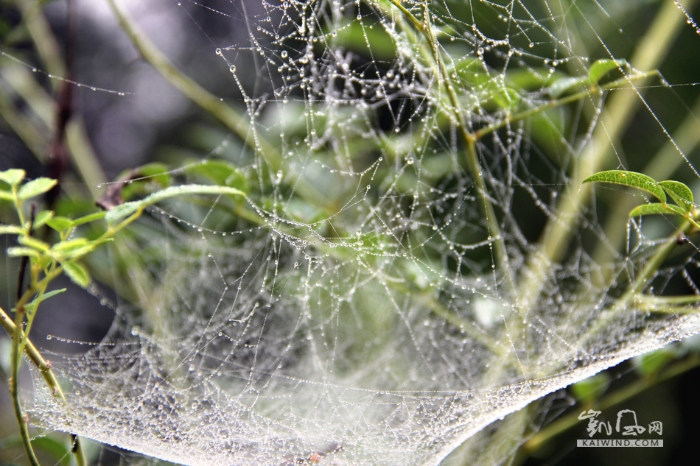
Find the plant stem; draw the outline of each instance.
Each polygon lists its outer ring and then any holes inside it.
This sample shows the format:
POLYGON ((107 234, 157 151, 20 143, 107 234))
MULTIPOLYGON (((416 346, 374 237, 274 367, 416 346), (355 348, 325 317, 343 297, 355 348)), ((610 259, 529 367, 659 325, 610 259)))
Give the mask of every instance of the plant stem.
MULTIPOLYGON (((120 25, 146 61, 152 65, 165 79, 203 109, 208 112, 236 134, 262 157, 271 171, 278 172, 286 169, 282 155, 276 146, 263 137, 249 121, 246 117, 227 105, 180 71, 162 54, 118 4, 117 0, 107 0, 120 25)), ((330 213, 337 213, 338 207, 325 194, 320 192, 312 183, 303 182, 302 178, 294 173, 284 173, 289 180, 288 184, 293 187, 304 200, 330 213)))
MULTIPOLYGON (((689 153, 700 144, 700 128, 696 115, 700 113, 700 99, 698 99, 690 112, 673 135, 673 143, 670 138, 640 172, 645 174, 656 180, 668 179, 685 159, 679 154, 679 149, 685 154, 689 153)), ((597 286, 607 286, 613 275, 614 270, 603 266, 611 261, 611 257, 617 258, 617 252, 623 243, 628 224, 620 221, 621 218, 625 218, 634 207, 635 198, 631 196, 617 196, 613 204, 607 221, 603 229, 606 235, 606 242, 598 244, 593 254, 593 262, 602 266, 602 272, 591 277, 597 286)))
POLYGON ((437 68, 436 73, 438 81, 444 85, 450 102, 452 115, 455 119, 466 148, 466 160, 469 171, 474 180, 489 232, 489 237, 493 242, 498 269, 505 277, 507 293, 512 295, 515 290, 515 283, 512 269, 510 265, 503 235, 491 200, 487 189, 476 148, 477 139, 474 134, 470 133, 468 124, 457 94, 440 52, 440 46, 434 35, 427 3, 423 3, 423 22, 419 20, 397 0, 390 1, 399 9, 424 36, 432 52, 432 58, 437 68))
MULTIPOLYGON (((552 219, 548 223, 540 240, 538 249, 531 254, 521 281, 518 296, 518 306, 522 315, 526 316, 536 305, 540 293, 549 277, 552 266, 560 261, 570 240, 575 224, 579 217, 583 202, 589 197, 591 185, 582 183, 585 178, 601 169, 608 157, 610 141, 616 141, 627 127, 634 113, 635 108, 643 99, 635 86, 635 92, 623 92, 615 93, 609 98, 606 106, 609 110, 604 112, 588 145, 588 151, 580 156, 574 173, 552 219)), ((635 69, 656 69, 664 57, 664 53, 680 31, 684 17, 678 10, 674 2, 664 2, 662 10, 657 14, 654 21, 638 46, 630 62, 635 69)), ((688 0, 687 6, 693 2, 688 0)))
POLYGON ((652 70, 647 72, 623 77, 600 86, 596 85, 589 88, 558 99, 554 99, 542 105, 509 115, 496 123, 476 131, 473 135, 475 139, 481 139, 486 135, 505 127, 514 122, 521 121, 549 109, 579 101, 601 91, 618 90, 636 81, 641 81, 653 77, 661 76, 658 70, 652 70))
MULTIPOLYGON (((650 388, 665 381, 678 376, 700 366, 700 357, 694 355, 686 360, 674 364, 655 377, 644 377, 602 398, 595 405, 596 409, 604 410, 628 400, 650 388)), ((521 450, 523 458, 536 451, 553 438, 577 425, 580 421, 577 412, 572 412, 543 428, 522 445, 521 450)))
MULTIPOLYGON (((44 359, 39 351, 29 338, 12 320, 4 310, 0 306, 0 323, 13 338, 18 334, 24 343, 24 350, 26 354, 32 362, 39 370, 47 385, 53 395, 64 402, 66 402, 65 395, 55 375, 49 362, 44 359)), ((74 441, 73 449, 76 461, 79 466, 85 466, 87 463, 80 440, 76 437, 74 441)), ((17 379, 13 377, 13 382, 17 379)), ((20 425, 24 424, 23 420, 20 425)))
POLYGON ((31 438, 28 429, 28 420, 23 413, 19 397, 19 388, 18 384, 19 374, 19 368, 21 360, 21 354, 19 351, 20 344, 23 335, 22 328, 24 317, 24 306, 17 306, 15 313, 14 330, 12 334, 13 341, 11 357, 11 376, 10 389, 13 407, 23 445, 28 458, 32 466, 39 466, 39 463, 31 444, 31 438))
POLYGON ((245 141, 251 143, 252 147, 258 148, 262 156, 270 168, 275 171, 281 168, 282 158, 278 150, 271 144, 261 137, 249 123, 247 119, 203 88, 193 80, 175 68, 168 58, 164 56, 137 26, 133 20, 129 17, 116 0, 107 0, 121 27, 146 61, 152 65, 162 76, 194 102, 215 117, 245 141))
MULTIPOLYGON (((23 20, 40 56, 42 61, 46 64, 49 74, 56 77, 64 76, 65 71, 65 66, 62 60, 60 49, 51 31, 51 27, 43 13, 42 8, 44 2, 40 1, 15 0, 15 3, 22 14, 23 20)), ((58 81, 52 80, 52 85, 57 89, 58 81)))

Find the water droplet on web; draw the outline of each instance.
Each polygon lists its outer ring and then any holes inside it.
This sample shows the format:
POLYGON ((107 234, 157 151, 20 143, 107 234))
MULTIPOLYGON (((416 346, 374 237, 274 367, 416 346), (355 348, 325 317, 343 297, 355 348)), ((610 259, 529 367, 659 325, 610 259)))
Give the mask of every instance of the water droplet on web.
POLYGON ((215 51, 216 55, 221 56, 222 54, 222 50, 219 48, 218 47, 215 51))
POLYGON ((235 73, 236 71, 236 66, 234 65, 230 65, 229 69, 231 73, 235 73))
POLYGON ((48 340, 52 340, 52 334, 51 336, 50 334, 46 336, 47 341, 48 340))
POLYGON ((288 56, 288 52, 285 50, 281 52, 281 57, 283 58, 287 58, 288 56))

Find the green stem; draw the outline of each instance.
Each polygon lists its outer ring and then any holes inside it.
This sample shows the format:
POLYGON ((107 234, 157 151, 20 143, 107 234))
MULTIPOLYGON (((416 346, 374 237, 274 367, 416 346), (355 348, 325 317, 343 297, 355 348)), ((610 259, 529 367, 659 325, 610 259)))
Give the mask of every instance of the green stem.
POLYGON ((390 0, 396 6, 424 36, 431 50, 433 59, 437 67, 436 74, 439 82, 444 84, 452 108, 451 112, 456 121, 463 139, 466 145, 466 157, 468 169, 474 180, 491 239, 493 243, 496 257, 496 262, 500 271, 505 277, 508 293, 512 294, 515 290, 515 283, 512 270, 510 266, 504 238, 493 205, 489 196, 476 148, 477 139, 474 134, 470 133, 463 109, 441 54, 439 44, 433 33, 433 29, 430 20, 430 14, 427 3, 423 3, 423 22, 417 19, 412 13, 402 6, 399 0, 390 0))
POLYGON ((270 168, 275 171, 280 169, 282 165, 282 158, 280 152, 270 143, 261 137, 249 123, 247 118, 241 115, 203 88, 193 80, 181 72, 162 54, 118 4, 117 0, 107 0, 122 29, 124 30, 145 60, 149 63, 171 84, 194 102, 219 120, 241 138, 259 151, 270 168))
MULTIPOLYGON (((262 136, 243 114, 242 115, 203 88, 193 80, 181 72, 162 54, 118 4, 117 0, 107 0, 120 25, 146 61, 152 65, 165 79, 203 109, 215 117, 261 155, 270 170, 277 172, 286 169, 282 155, 276 146, 262 136)), ((294 173, 285 173, 288 179, 288 183, 306 201, 330 213, 336 213, 339 207, 334 203, 312 183, 304 182, 302 177, 294 173)))
MULTIPOLYGON (((12 335, 14 340, 18 334, 24 343, 24 350, 26 354, 32 362, 39 370, 42 376, 54 397, 66 402, 65 395, 53 371, 50 363, 44 359, 39 351, 26 334, 16 325, 5 311, 0 306, 0 323, 10 335, 12 335)), ((87 463, 79 438, 75 438, 73 448, 76 461, 79 466, 85 466, 87 463)), ((13 382, 17 379, 13 376, 13 382)), ((22 420, 21 426, 24 422, 22 420)))
MULTIPOLYGON (((633 92, 616 92, 609 98, 606 106, 609 110, 604 112, 588 145, 588 151, 579 157, 574 173, 552 219, 545 228, 536 251, 531 254, 521 281, 518 295, 518 306, 522 315, 526 316, 535 307, 540 294, 551 273, 552 266, 560 261, 575 229, 574 224, 578 220, 583 203, 589 198, 591 185, 582 183, 585 178, 601 169, 608 157, 610 141, 617 140, 627 127, 638 105, 643 99, 635 86, 633 92)), ((657 69, 670 45, 680 30, 684 17, 679 12, 674 2, 667 1, 638 46, 634 55, 630 61, 631 66, 636 69, 657 69)))
POLYGON ((618 90, 622 87, 637 81, 645 80, 651 77, 661 76, 657 69, 647 72, 623 77, 600 86, 593 86, 589 88, 569 95, 565 97, 552 100, 542 105, 513 114, 508 115, 498 122, 474 132, 474 139, 481 140, 484 136, 503 128, 515 122, 523 120, 536 115, 546 110, 579 101, 596 93, 611 90, 618 90))
MULTIPOLYGON (((60 49, 51 31, 51 28, 42 10, 42 1, 15 0, 14 2, 22 13, 23 20, 40 56, 42 61, 46 64, 49 74, 56 77, 64 76, 65 71, 65 67, 60 49)), ((54 88, 58 87, 58 81, 52 80, 52 84, 54 88)))
POLYGON ((11 358, 11 378, 10 389, 14 412, 18 424, 23 445, 28 458, 32 466, 39 466, 39 462, 31 444, 31 439, 28 428, 28 420, 23 413, 19 396, 19 388, 18 384, 20 363, 21 361, 20 344, 23 334, 21 330, 24 318, 24 306, 18 305, 15 312, 15 317, 11 358))
MULTIPOLYGON (((686 360, 673 365, 656 377, 644 377, 635 382, 604 397, 595 405, 597 409, 602 410, 608 409, 630 399, 656 385, 694 369, 700 365, 700 357, 694 355, 686 360)), ((546 426, 521 446, 521 453, 525 457, 538 450, 550 440, 580 423, 577 412, 573 412, 546 426)))
MULTIPOLYGON (((696 116, 700 111, 700 99, 698 99, 690 112, 673 135, 673 140, 669 139, 644 168, 640 172, 645 174, 656 180, 668 179, 685 158, 679 154, 679 150, 686 154, 691 152, 700 142, 700 130, 696 116)), ((639 199, 631 196, 616 196, 614 203, 610 206, 612 210, 602 230, 606 232, 606 241, 599 243, 593 254, 593 262, 601 266, 601 273, 592 277, 596 286, 607 286, 613 278, 614 268, 604 266, 610 263, 612 258, 618 258, 617 250, 622 246, 629 225, 620 221, 621 218, 625 218, 635 206, 634 202, 639 199)))

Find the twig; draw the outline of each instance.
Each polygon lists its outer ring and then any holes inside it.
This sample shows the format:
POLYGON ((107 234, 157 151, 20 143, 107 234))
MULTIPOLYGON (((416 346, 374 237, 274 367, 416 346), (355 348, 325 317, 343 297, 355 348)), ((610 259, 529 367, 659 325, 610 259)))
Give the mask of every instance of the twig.
MULTIPOLYGON (((30 462, 34 466, 38 466, 39 463, 31 444, 31 439, 28 428, 28 418, 23 412, 19 396, 19 370, 21 362, 22 336, 23 337, 22 327, 24 323, 25 311, 23 296, 23 283, 29 257, 25 256, 21 260, 19 270, 15 315, 14 330, 11 334, 13 339, 11 358, 11 373, 10 390, 13 407, 19 428, 20 434, 25 451, 30 462)), ((32 203, 30 212, 29 223, 27 227, 27 236, 31 235, 36 208, 36 204, 32 203)))

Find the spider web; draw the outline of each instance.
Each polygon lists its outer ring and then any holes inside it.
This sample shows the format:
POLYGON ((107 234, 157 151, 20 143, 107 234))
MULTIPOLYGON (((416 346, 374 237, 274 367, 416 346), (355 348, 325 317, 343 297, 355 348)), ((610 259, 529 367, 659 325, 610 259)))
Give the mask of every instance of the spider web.
MULTIPOLYGON (((182 2, 177 8, 224 17, 247 32, 248 40, 212 50, 242 96, 250 124, 246 147, 232 158, 249 198, 243 201, 207 198, 204 206, 184 200, 150 209, 141 226, 159 233, 140 238, 143 258, 160 287, 147 308, 138 311, 116 302, 117 317, 107 337, 85 355, 64 359, 59 370, 72 384, 69 411, 43 397, 33 409, 45 425, 167 460, 191 464, 293 464, 326 461, 335 464, 437 464, 467 439, 533 401, 631 357, 696 333, 700 327, 697 315, 649 298, 696 294, 696 246, 681 246, 630 299, 625 295, 673 229, 670 218, 627 222, 602 200, 625 198, 621 191, 581 189, 581 179, 592 172, 587 160, 600 157, 599 167, 643 170, 637 161, 625 157, 615 119, 606 118, 628 93, 671 147, 670 164, 694 174, 681 139, 672 138, 647 90, 673 97, 676 90, 658 78, 644 78, 631 56, 619 56, 606 42, 630 7, 622 2, 404 2, 350 1, 263 2, 257 13, 245 2, 182 2), (552 105, 563 79, 587 77, 596 53, 607 59, 628 59, 601 82, 621 82, 601 93, 596 86, 580 85, 563 91, 584 94, 565 105, 552 105), (478 175, 468 161, 471 143, 480 168, 478 175), (554 231, 566 237, 554 250, 554 231)), ((510 448, 475 442, 470 461, 506 461, 530 424, 516 421, 493 426, 513 431, 516 439, 510 448)), ((169 173, 181 183, 202 182, 194 164, 169 173)), ((677 17, 694 25, 687 8, 673 8, 677 17)))

